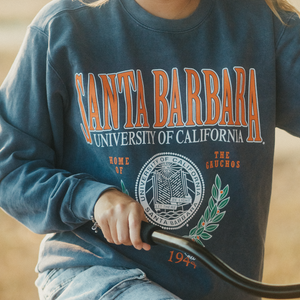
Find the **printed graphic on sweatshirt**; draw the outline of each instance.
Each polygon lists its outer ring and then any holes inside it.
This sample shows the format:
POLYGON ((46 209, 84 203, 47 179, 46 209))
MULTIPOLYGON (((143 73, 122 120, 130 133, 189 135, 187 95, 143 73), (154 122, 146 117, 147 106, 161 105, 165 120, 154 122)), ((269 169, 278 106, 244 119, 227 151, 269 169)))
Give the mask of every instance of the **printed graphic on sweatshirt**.
POLYGON ((108 157, 109 161, 109 164, 113 166, 115 170, 116 173, 122 175, 125 168, 129 167, 130 163, 129 160, 131 159, 128 157, 122 157, 110 156, 108 157))
POLYGON ((178 229, 185 225, 196 213, 200 206, 204 196, 204 182, 200 171, 192 161, 181 155, 173 153, 159 153, 146 162, 139 174, 136 184, 136 198, 141 204, 149 221, 165 229, 178 229))
POLYGON ((256 72, 253 68, 246 71, 243 67, 235 67, 230 70, 226 67, 218 74, 215 70, 207 69, 197 70, 190 68, 166 70, 158 69, 152 70, 146 86, 143 79, 142 70, 128 70, 116 73, 107 74, 79 73, 75 74, 75 85, 81 121, 78 125, 86 142, 99 148, 133 146, 156 144, 184 144, 213 142, 236 143, 262 143, 260 116, 256 72))
POLYGON ((203 241, 208 240, 212 238, 212 233, 219 227, 219 223, 224 217, 226 211, 222 211, 227 205, 229 203, 230 197, 228 197, 229 187, 228 185, 222 188, 222 184, 221 179, 218 174, 215 176, 215 182, 212 186, 211 192, 211 196, 209 200, 208 205, 204 213, 199 220, 196 226, 190 230, 188 237, 199 244, 204 246, 203 241))

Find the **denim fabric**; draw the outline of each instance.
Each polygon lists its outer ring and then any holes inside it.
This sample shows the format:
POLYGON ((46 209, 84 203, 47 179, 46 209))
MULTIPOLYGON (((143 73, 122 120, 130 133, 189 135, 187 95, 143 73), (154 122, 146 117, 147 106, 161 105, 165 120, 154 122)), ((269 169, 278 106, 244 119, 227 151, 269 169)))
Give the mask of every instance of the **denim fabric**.
POLYGON ((147 279, 145 274, 140 269, 127 269, 97 266, 86 268, 54 269, 40 274, 36 282, 41 300, 64 300, 68 299, 77 300, 110 300, 114 299, 119 300, 171 300, 180 299, 163 288, 147 279))

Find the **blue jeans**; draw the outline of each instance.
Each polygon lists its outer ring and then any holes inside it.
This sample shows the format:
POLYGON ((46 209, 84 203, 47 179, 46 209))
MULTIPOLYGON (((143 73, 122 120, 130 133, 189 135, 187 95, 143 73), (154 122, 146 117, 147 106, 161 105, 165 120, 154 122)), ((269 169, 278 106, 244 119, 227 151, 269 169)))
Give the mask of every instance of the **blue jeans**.
POLYGON ((132 269, 116 268, 100 266, 94 266, 86 268, 54 269, 40 274, 36 282, 41 300, 65 300, 69 299, 76 300, 160 300, 174 300, 179 298, 163 288, 147 279, 145 274, 140 269, 132 269))

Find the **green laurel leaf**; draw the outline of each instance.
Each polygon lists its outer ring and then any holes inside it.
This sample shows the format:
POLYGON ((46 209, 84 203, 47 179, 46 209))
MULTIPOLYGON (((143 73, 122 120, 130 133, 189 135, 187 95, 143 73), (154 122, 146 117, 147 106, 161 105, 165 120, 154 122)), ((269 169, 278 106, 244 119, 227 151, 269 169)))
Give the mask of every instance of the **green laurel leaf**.
POLYGON ((218 174, 217 173, 215 180, 215 184, 219 191, 221 188, 221 180, 218 174))
POLYGON ((204 244, 202 243, 200 239, 197 239, 195 240, 196 242, 197 243, 204 247, 204 244))
POLYGON ((228 203, 230 199, 230 197, 227 198, 221 201, 219 205, 219 209, 223 209, 228 203))
POLYGON ((204 230, 204 227, 201 227, 201 228, 197 230, 196 235, 198 236, 202 234, 204 230))
POLYGON ((211 238, 213 236, 205 232, 203 232, 200 236, 203 240, 207 240, 211 238))
POLYGON ((227 195, 229 190, 229 186, 227 184, 226 186, 223 190, 223 192, 220 197, 221 200, 225 198, 227 195))
POLYGON ((197 225, 197 227, 202 227, 203 226, 202 223, 204 222, 204 218, 203 215, 202 215, 197 225))
POLYGON ((204 219, 206 223, 210 218, 210 211, 209 207, 207 207, 204 214, 204 219))
POLYGON ((123 181, 124 180, 121 180, 121 184, 122 192, 125 194, 129 195, 129 193, 123 181))
POLYGON ((217 205, 214 205, 214 206, 211 212, 211 218, 213 219, 214 218, 216 214, 218 209, 217 205))
POLYGON ((217 200, 218 200, 218 192, 216 187, 213 183, 211 194, 212 193, 213 198, 217 200))
POLYGON ((212 225, 208 225, 206 228, 207 233, 208 232, 212 232, 218 228, 220 226, 217 224, 210 224, 212 225))
POLYGON ((197 227, 193 227, 195 228, 191 229, 189 234, 190 236, 194 236, 197 230, 197 227))
POLYGON ((210 197, 209 202, 209 208, 212 210, 215 204, 214 205, 214 201, 212 197, 210 197))
POLYGON ((218 214, 213 218, 212 222, 216 223, 220 222, 223 218, 226 212, 223 212, 218 214))

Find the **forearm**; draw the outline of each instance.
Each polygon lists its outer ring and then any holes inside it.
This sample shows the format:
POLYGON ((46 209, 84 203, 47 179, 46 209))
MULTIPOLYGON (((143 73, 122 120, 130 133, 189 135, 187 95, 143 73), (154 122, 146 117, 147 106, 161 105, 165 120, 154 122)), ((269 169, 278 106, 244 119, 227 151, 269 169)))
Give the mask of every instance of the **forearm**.
POLYGON ((45 233, 72 230, 80 226, 89 220, 93 213, 94 206, 100 194, 111 186, 97 182, 90 176, 86 174, 71 174, 65 171, 55 169, 46 164, 41 161, 29 162, 8 174, 0 183, 0 205, 4 210, 26 226, 31 230, 38 233, 45 233))

